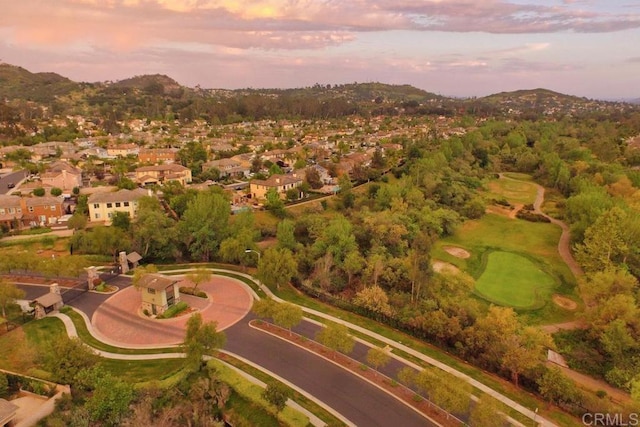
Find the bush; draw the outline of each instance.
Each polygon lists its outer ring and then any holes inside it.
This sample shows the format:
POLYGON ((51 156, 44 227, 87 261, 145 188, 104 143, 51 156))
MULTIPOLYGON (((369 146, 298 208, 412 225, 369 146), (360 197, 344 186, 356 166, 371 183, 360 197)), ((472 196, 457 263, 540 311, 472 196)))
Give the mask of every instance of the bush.
POLYGON ((531 211, 525 210, 521 210, 517 212, 516 217, 530 222, 540 222, 549 223, 550 219, 544 216, 531 211))
POLYGON ((0 372, 0 398, 4 398, 8 396, 9 392, 9 384, 7 376, 4 373, 0 372))
POLYGON ((61 195, 63 190, 57 187, 53 187, 50 191, 50 194, 53 196, 57 197, 61 195))
POLYGON ((191 295, 202 298, 208 298, 207 294, 204 291, 198 290, 193 287, 180 287, 179 289, 180 293, 184 294, 191 295))
POLYGON ((45 189, 41 187, 40 187, 33 189, 33 195, 37 197, 43 197, 45 194, 45 189))
POLYGON ((182 301, 169 308, 163 313, 156 317, 163 319, 168 319, 174 317, 180 313, 188 309, 188 305, 186 302, 182 301))

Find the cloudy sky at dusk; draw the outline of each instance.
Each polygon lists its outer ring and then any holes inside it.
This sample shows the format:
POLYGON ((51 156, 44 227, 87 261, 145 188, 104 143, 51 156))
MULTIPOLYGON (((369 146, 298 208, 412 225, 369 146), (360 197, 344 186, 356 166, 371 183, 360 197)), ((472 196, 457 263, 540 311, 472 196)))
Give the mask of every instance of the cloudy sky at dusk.
POLYGON ((53 71, 77 81, 117 80, 142 74, 167 74, 183 85, 209 88, 288 87, 372 81, 412 85, 436 93, 453 96, 480 96, 502 91, 542 87, 570 94, 595 98, 640 98, 640 0, 52 0, 0 0, 0 61, 23 67, 33 72, 53 71))

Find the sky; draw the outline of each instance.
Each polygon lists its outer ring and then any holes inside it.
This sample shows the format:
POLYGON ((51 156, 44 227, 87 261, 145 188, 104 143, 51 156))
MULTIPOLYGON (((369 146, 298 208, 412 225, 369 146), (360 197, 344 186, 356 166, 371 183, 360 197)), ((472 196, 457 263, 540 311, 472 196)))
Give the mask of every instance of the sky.
POLYGON ((0 0, 0 62, 21 66, 32 72, 56 72, 75 81, 92 82, 122 79, 145 74, 166 74, 185 86, 208 88, 285 88, 360 82, 408 84, 437 94, 460 97, 489 95, 498 92, 542 87, 568 94, 601 99, 640 98, 640 0, 0 0))

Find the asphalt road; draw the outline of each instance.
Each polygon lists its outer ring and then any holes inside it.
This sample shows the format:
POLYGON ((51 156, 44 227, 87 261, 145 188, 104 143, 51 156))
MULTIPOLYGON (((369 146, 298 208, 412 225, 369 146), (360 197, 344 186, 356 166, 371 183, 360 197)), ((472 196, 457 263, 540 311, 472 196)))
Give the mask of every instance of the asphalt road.
MULTIPOLYGON (((226 330, 227 342, 224 348, 276 374, 321 400, 357 426, 375 427, 382 426, 424 427, 434 425, 425 418, 391 396, 358 377, 322 358, 287 342, 249 327, 248 323, 254 316, 250 313, 241 321, 226 330)), ((97 308, 109 295, 85 292, 70 301, 71 305, 87 314, 90 319, 97 308)), ((48 287, 19 285, 28 292, 27 298, 33 298, 48 292, 48 287)), ((306 322, 296 328, 296 332, 313 337, 318 327, 306 322)), ((131 279, 120 276, 108 282, 121 288, 130 286, 131 279)), ((358 343, 351 355, 362 361, 366 356, 366 347, 358 343)), ((398 368, 397 362, 392 362, 385 368, 391 376, 398 368)))
POLYGON ((250 315, 226 331, 227 341, 225 349, 241 356, 271 371, 308 392, 336 410, 353 423, 359 426, 373 427, 378 426, 433 426, 427 419, 394 398, 365 381, 326 360, 289 343, 254 329, 247 326, 250 315))
POLYGON ((22 171, 12 172, 0 178, 0 194, 6 194, 14 188, 9 188, 10 184, 16 185, 28 175, 27 170, 20 170, 22 171))

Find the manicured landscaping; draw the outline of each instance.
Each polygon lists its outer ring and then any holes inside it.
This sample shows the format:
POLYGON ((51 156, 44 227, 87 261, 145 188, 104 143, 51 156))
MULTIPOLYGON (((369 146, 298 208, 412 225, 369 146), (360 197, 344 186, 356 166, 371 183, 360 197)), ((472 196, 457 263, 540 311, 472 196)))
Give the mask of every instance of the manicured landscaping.
POLYGON ((488 254, 485 270, 476 282, 475 290, 478 294, 492 302, 502 305, 520 308, 538 308, 548 300, 556 283, 554 279, 528 258, 514 253, 501 251, 493 251, 488 254))
POLYGON ((485 195, 489 199, 500 199, 504 198, 513 204, 532 204, 536 198, 537 188, 530 176, 524 174, 510 173, 505 173, 505 178, 492 180, 487 185, 489 192, 485 195))
POLYGON ((131 349, 121 348, 109 345, 102 342, 93 337, 89 332, 83 317, 73 309, 65 307, 61 311, 69 317, 70 317, 76 328, 79 338, 88 345, 96 349, 112 353, 121 354, 150 354, 171 353, 179 351, 176 347, 147 349, 131 349))
POLYGON ((161 381, 170 377, 182 369, 185 360, 180 358, 145 360, 123 360, 102 358, 100 363, 107 371, 128 381, 137 383, 156 380, 161 381))

